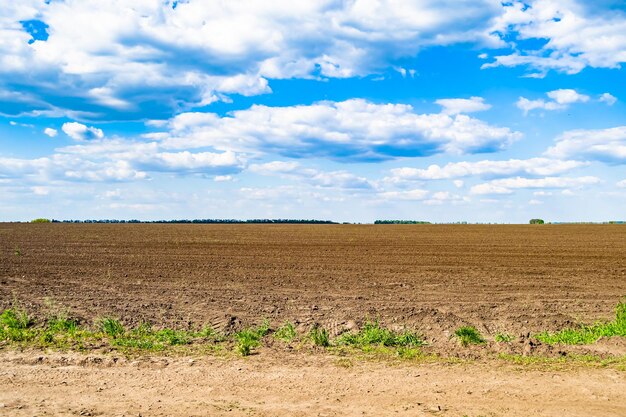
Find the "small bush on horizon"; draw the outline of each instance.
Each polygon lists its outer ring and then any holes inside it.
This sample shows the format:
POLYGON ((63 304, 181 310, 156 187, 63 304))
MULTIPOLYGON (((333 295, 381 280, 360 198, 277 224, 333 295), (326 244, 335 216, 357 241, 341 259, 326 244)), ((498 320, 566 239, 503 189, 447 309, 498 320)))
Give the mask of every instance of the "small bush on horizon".
POLYGON ((467 347, 471 344, 481 344, 485 343, 485 341, 476 328, 472 326, 463 326, 455 331, 455 335, 463 347, 467 347))
POLYGON ((31 223, 51 223, 51 220, 46 218, 37 218, 32 220, 31 223))

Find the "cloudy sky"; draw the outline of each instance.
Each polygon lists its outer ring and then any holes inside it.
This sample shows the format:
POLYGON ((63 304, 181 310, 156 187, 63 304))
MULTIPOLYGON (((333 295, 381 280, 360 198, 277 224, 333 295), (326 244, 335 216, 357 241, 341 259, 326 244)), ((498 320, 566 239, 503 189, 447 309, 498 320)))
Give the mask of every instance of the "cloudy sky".
POLYGON ((534 216, 554 221, 617 220, 626 218, 626 46, 626 4, 621 0, 578 1, 406 0, 299 1, 27 0, 3 3, 0 15, 0 220, 28 220, 39 216, 62 219, 310 218, 368 222, 378 219, 490 222, 526 222, 534 216))

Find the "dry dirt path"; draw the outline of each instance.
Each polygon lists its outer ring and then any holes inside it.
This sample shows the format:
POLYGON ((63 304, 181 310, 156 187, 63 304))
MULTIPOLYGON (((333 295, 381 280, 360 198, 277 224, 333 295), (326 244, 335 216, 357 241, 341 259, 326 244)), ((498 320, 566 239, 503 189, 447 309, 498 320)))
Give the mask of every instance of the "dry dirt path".
POLYGON ((155 357, 135 360, 121 358, 115 363, 112 356, 87 356, 76 354, 19 353, 5 351, 0 353, 0 415, 23 416, 77 416, 324 416, 550 416, 626 416, 626 372, 609 368, 599 369, 579 366, 567 369, 553 370, 522 367, 497 361, 457 364, 395 364, 354 360, 351 367, 341 366, 337 358, 330 355, 295 354, 288 357, 274 355, 270 352, 243 359, 205 357, 200 359, 155 357))

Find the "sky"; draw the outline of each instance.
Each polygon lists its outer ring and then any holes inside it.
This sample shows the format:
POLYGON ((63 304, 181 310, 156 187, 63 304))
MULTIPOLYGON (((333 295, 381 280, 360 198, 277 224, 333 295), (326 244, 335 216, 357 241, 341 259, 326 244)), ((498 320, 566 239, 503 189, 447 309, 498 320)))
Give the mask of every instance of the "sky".
POLYGON ((626 220, 626 32, 626 3, 622 0, 575 1, 409 0, 295 1, 25 0, 17 2, 3 1, 0 14, 0 221, 26 221, 40 217, 59 219, 112 219, 279 218, 371 222, 379 218, 450 222, 526 223, 533 217, 557 222, 626 220))

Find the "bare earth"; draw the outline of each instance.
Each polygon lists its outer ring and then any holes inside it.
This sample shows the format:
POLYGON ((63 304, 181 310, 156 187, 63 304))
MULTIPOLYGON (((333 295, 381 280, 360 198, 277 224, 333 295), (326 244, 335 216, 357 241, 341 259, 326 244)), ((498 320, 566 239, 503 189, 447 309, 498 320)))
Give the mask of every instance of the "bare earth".
POLYGON ((182 359, 162 358, 114 361, 113 357, 3 353, 0 358, 0 414, 16 416, 74 416, 78 415, 103 416, 365 416, 401 415, 406 416, 622 416, 626 415, 626 375, 622 370, 578 368, 556 371, 519 368, 512 365, 493 367, 489 363, 400 365, 355 361, 352 367, 339 366, 334 358, 324 355, 296 355, 287 359, 264 352, 246 359, 186 358, 182 359))
POLYGON ((373 362, 347 358, 348 364, 327 353, 287 353, 270 347, 249 358, 189 357, 118 358, 99 352, 80 354, 19 352, 0 346, 0 415, 310 415, 423 415, 480 416, 541 415, 626 416, 626 372, 617 368, 517 366, 495 358, 498 352, 554 356, 590 353, 603 356, 626 355, 625 340, 613 338, 588 347, 552 347, 531 345, 527 334, 612 317, 614 307, 626 293, 626 227, 617 225, 475 226, 244 225, 127 225, 0 224, 0 309, 8 308, 16 299, 39 319, 45 316, 46 298, 64 306, 85 324, 101 315, 113 315, 130 325, 146 320, 157 326, 199 327, 207 324, 226 332, 269 318, 273 326, 290 319, 303 331, 318 323, 336 335, 359 324, 367 317, 379 317, 384 325, 418 329, 430 343, 427 353, 470 360, 461 364, 373 362), (476 326, 490 343, 479 348, 461 348, 450 336, 455 328, 467 324, 476 326), (514 335, 514 342, 506 346, 492 341, 498 331, 514 335))

